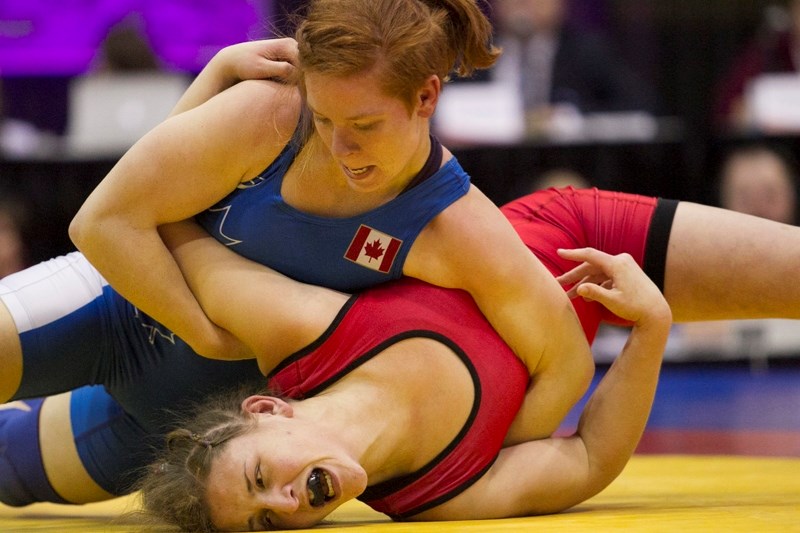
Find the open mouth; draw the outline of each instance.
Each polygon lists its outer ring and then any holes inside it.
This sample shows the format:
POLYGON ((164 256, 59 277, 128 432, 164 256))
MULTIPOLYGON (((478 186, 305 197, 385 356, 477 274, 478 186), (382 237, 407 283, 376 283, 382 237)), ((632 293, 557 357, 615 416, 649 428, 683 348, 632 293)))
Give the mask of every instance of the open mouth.
POLYGON ((307 482, 307 486, 309 502, 312 507, 318 508, 323 506, 328 502, 335 498, 335 493, 332 476, 329 473, 316 467, 311 473, 307 482))
POLYGON ((367 173, 373 166, 367 166, 359 168, 353 168, 344 166, 345 171, 349 176, 354 178, 359 177, 367 173))

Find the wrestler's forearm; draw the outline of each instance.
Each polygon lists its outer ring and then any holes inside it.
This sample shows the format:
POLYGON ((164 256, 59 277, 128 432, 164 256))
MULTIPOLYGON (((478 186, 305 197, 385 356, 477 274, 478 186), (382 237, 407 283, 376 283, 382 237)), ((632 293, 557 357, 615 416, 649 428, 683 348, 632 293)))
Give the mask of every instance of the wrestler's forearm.
POLYGON ((634 326, 625 347, 601 381, 586 406, 579 421, 577 433, 585 445, 591 477, 597 491, 601 490, 620 473, 634 452, 644 430, 653 402, 663 355, 670 329, 671 322, 665 314, 642 324, 634 326))
POLYGON ((142 312, 157 319, 167 328, 192 346, 197 353, 208 356, 218 353, 231 353, 236 345, 232 338, 210 321, 187 286, 180 271, 155 230, 132 228, 126 219, 104 218, 102 231, 95 232, 90 245, 73 233, 73 237, 90 262, 99 270, 114 289, 142 312), (114 250, 113 257, 96 250, 114 250))
POLYGON ((171 250, 190 288, 211 320, 233 334, 249 348, 251 356, 257 358, 260 367, 266 374, 287 355, 304 347, 319 337, 329 326, 348 296, 331 290, 298 282, 274 270, 238 255, 211 237, 194 223, 184 221, 161 228, 161 234, 171 250))
POLYGON ((629 254, 610 255, 592 248, 559 250, 559 256, 591 266, 595 275, 577 284, 575 296, 600 303, 613 314, 632 323, 633 328, 622 352, 598 386, 586 406, 579 422, 577 434, 586 451, 589 483, 590 490, 600 490, 618 475, 634 451, 643 431, 651 408, 663 355, 672 322, 672 311, 660 291, 629 254))

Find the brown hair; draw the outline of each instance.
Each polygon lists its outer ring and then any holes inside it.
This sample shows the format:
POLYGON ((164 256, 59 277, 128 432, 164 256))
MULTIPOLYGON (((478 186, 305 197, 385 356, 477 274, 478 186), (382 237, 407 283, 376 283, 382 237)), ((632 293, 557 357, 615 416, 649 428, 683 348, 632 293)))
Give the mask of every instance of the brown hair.
POLYGON ((181 428, 170 432, 166 437, 167 449, 147 470, 136 488, 140 494, 143 509, 148 518, 169 523, 188 531, 215 531, 210 515, 208 502, 206 498, 206 482, 213 462, 225 448, 230 440, 246 433, 255 427, 255 418, 241 409, 241 401, 254 390, 250 388, 224 393, 196 406, 191 414, 180 424, 181 428))
POLYGON ((490 67, 501 52, 491 44, 492 30, 490 22, 474 0, 312 0, 304 18, 297 28, 295 36, 299 47, 300 70, 340 76, 354 75, 376 67, 381 69, 385 92, 412 105, 415 92, 429 76, 435 74, 445 82, 452 71, 461 76, 467 76, 477 69, 490 67))

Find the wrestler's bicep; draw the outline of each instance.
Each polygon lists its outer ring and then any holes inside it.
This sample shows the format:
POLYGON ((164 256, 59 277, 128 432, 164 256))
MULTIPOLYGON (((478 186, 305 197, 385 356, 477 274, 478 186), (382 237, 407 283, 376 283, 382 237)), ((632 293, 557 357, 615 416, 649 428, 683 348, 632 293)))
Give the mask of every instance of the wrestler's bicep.
POLYGON ((524 245, 502 213, 473 187, 468 194, 454 203, 430 222, 414 243, 404 267, 404 273, 440 286, 463 289, 469 292, 494 328, 533 373, 539 362, 547 339, 560 335, 565 326, 559 319, 562 312, 568 308, 569 302, 554 279, 524 245))

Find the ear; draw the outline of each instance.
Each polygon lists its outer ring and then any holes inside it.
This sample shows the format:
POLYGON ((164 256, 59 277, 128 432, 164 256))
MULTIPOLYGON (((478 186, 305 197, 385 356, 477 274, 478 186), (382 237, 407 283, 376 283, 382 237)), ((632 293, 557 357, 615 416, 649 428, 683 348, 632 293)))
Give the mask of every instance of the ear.
POLYGON ((242 411, 257 414, 261 413, 291 417, 293 416, 293 409, 291 405, 282 399, 270 396, 254 395, 244 399, 241 405, 242 411))
POLYGON ((441 79, 436 75, 432 75, 427 78, 417 94, 417 105, 418 103, 417 114, 423 118, 430 118, 433 114, 435 110, 441 90, 441 79))

